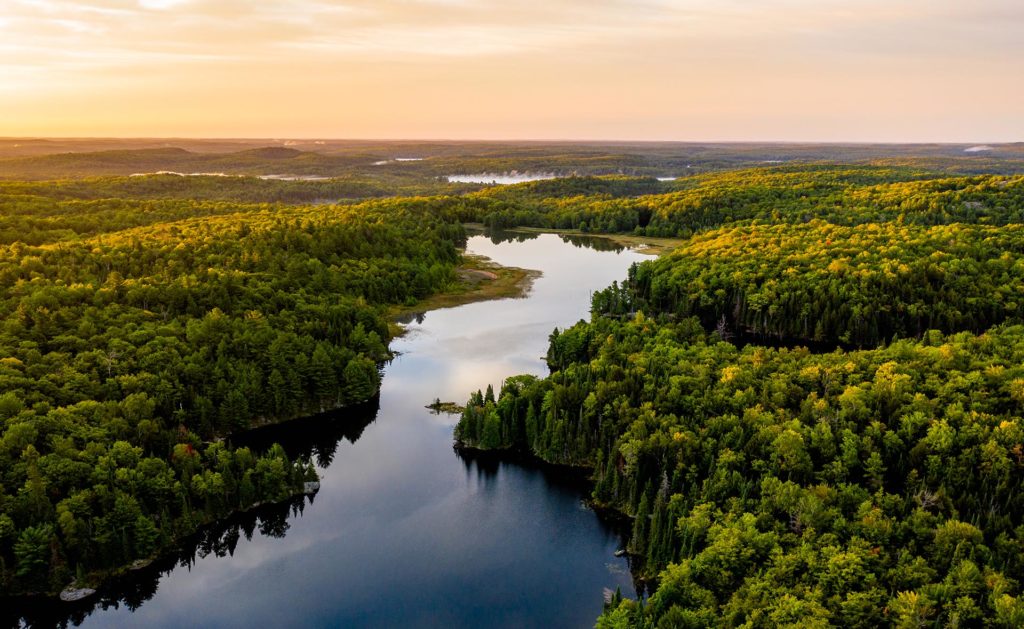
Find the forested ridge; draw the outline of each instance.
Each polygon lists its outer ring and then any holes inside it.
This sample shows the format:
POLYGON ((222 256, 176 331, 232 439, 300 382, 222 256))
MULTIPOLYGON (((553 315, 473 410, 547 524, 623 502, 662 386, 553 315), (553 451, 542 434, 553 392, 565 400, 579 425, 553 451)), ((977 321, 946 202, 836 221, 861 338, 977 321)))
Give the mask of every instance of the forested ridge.
POLYGON ((388 309, 445 289, 454 279, 464 231, 444 199, 407 199, 313 207, 158 199, 102 199, 90 201, 48 201, 16 195, 4 198, 0 229, 0 419, 0 581, 6 594, 57 591, 77 577, 80 585, 92 583, 93 576, 148 557, 219 517, 261 503, 289 498, 317 476, 306 459, 290 460, 279 446, 262 453, 227 447, 219 438, 258 425, 306 415, 371 398, 379 387, 378 363, 388 358, 388 309))
POLYGON ((628 551, 634 571, 657 584, 652 596, 642 603, 615 594, 598 622, 598 627, 1024 626, 1024 499, 1024 328, 1021 324, 1023 179, 1003 176, 944 177, 903 169, 886 172, 873 168, 785 168, 710 175, 676 183, 677 191, 651 195, 553 198, 492 214, 489 222, 676 236, 680 244, 672 253, 634 267, 623 281, 593 295, 592 320, 552 334, 548 354, 550 377, 512 376, 498 391, 472 394, 454 435, 462 447, 518 450, 551 462, 592 468, 594 501, 633 517, 628 551), (813 352, 803 346, 809 342, 836 350, 813 352))
POLYGON ((664 237, 683 237, 727 225, 802 223, 816 218, 843 225, 896 221, 909 224, 930 225, 964 222, 1001 225, 1024 220, 1024 176, 998 175, 951 177, 908 167, 853 166, 776 167, 723 172, 682 178, 669 182, 622 177, 571 178, 486 189, 469 197, 489 201, 480 211, 482 221, 494 227, 526 226, 664 237))

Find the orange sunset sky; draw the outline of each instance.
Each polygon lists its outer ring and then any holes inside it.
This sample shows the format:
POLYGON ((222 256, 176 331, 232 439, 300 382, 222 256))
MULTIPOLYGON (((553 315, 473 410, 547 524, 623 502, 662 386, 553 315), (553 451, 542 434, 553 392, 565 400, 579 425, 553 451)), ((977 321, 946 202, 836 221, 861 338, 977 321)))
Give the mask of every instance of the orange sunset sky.
POLYGON ((518 0, 0 0, 0 135, 351 138, 912 141, 988 142, 1024 140, 1024 3, 1020 0, 518 0))

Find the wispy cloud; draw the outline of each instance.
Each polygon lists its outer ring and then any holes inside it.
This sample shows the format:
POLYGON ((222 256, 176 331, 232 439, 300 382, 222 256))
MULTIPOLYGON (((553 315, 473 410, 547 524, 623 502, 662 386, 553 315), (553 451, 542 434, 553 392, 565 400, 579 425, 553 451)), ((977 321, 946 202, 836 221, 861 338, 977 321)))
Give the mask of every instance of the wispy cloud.
POLYGON ((211 54, 226 50, 256 59, 275 55, 279 46, 345 55, 409 53, 428 56, 499 54, 564 48, 607 41, 611 38, 636 38, 664 28, 679 10, 665 2, 565 1, 511 3, 461 0, 352 0, 344 2, 318 0, 242 2, 237 0, 160 0, 79 2, 72 0, 15 0, 13 38, 40 48, 57 44, 70 58, 84 48, 117 49, 134 52, 195 49, 211 54), (75 37, 52 29, 59 24, 74 25, 75 37))
MULTIPOLYGON (((236 0, 15 0, 5 27, 11 39, 34 47, 58 46, 70 57, 89 47, 130 52, 177 51, 235 58, 242 54, 255 60, 276 55, 280 47, 346 56, 365 54, 443 56, 528 53, 590 46, 597 47, 656 39, 710 43, 737 40, 777 44, 821 46, 815 37, 830 37, 838 47, 890 50, 941 49, 952 41, 970 38, 975 46, 987 46, 972 30, 980 28, 988 34, 1020 35, 1024 12, 1020 4, 998 0, 974 4, 913 0, 893 2, 866 0, 851 6, 850 2, 782 0, 696 2, 691 0, 527 0, 513 3, 490 0, 266 0, 259 2, 236 0)), ((1 63, 31 63, 26 58, 1 63)))
MULTIPOLYGON (((461 120, 473 118, 481 107, 525 106, 524 91, 532 91, 537 111, 519 109, 509 115, 554 123, 583 108, 599 125, 624 112, 646 112, 649 120, 670 120, 678 110, 765 119, 756 106, 798 110, 810 101, 844 111, 855 102, 868 110, 877 106, 850 88, 873 89, 876 100, 895 89, 908 104, 906 86, 915 86, 914 103, 923 103, 928 91, 947 94, 952 83, 1002 95, 1001 108, 1022 90, 1006 84, 1024 56, 1024 4, 1017 0, 630 0, 178 0, 5 0, 0 23, 0 116, 27 116, 40 109, 39 104, 72 94, 81 105, 117 102, 116 93, 142 104, 160 91, 199 94, 231 88, 270 104, 301 96, 305 104, 328 93, 342 100, 352 117, 382 111, 398 116, 399 87, 419 86, 419 101, 447 102, 438 94, 459 93, 466 108, 461 120)), ((932 106, 967 111, 972 108, 963 100, 932 106)), ((430 125, 423 112, 404 112, 402 117, 430 125)), ((163 97, 151 107, 155 113, 168 99, 163 97)))

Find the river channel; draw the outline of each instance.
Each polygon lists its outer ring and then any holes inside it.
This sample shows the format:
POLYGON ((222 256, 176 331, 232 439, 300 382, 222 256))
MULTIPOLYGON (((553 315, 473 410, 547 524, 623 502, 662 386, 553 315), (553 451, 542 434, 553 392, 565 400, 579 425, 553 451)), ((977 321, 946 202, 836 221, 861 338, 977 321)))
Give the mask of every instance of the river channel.
POLYGON ((628 266, 646 256, 601 240, 571 240, 550 234, 504 238, 473 235, 466 251, 488 257, 500 264, 542 271, 526 297, 481 302, 424 313, 407 323, 407 333, 391 343, 398 356, 386 366, 380 399, 366 406, 278 426, 249 437, 254 443, 280 441, 292 453, 308 454, 317 465, 322 487, 315 498, 236 518, 206 535, 191 548, 107 589, 70 619, 85 626, 206 627, 527 627, 590 627, 600 612, 604 588, 635 594, 626 559, 614 557, 624 541, 616 526, 586 506, 587 485, 570 474, 538 465, 461 456, 453 450, 452 431, 458 416, 435 413, 424 407, 436 398, 463 403, 471 392, 519 373, 546 374, 545 353, 550 332, 588 316, 590 293, 625 277, 628 266))

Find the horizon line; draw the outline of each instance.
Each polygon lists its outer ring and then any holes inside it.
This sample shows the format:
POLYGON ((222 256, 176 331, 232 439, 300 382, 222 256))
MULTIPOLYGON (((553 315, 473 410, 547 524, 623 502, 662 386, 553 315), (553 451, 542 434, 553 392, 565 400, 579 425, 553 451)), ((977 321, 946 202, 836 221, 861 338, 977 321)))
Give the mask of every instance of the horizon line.
POLYGON ((80 141, 90 140, 153 141, 237 141, 256 142, 260 141, 277 142, 297 141, 302 142, 375 142, 470 143, 496 143, 501 144, 524 143, 628 144, 756 144, 779 145, 933 145, 947 146, 970 145, 996 145, 1000 146, 1024 144, 1024 140, 886 140, 797 140, 775 139, 769 140, 747 139, 667 139, 527 138, 518 139, 508 138, 465 138, 365 137, 291 136, 181 136, 139 135, 135 136, 73 135, 48 136, 43 135, 26 135, 22 136, 0 136, 0 141, 65 140, 80 141))

